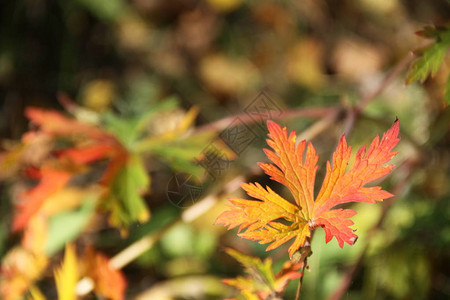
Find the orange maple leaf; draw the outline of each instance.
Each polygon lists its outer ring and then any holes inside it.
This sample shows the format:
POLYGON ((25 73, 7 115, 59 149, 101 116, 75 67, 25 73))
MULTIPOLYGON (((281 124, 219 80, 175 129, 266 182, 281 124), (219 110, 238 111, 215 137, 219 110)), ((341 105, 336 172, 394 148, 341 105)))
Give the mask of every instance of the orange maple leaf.
POLYGON ((392 150, 398 142, 399 123, 397 119, 392 127, 382 136, 381 142, 378 135, 372 142, 367 151, 365 146, 358 150, 353 166, 346 168, 350 161, 351 149, 347 144, 344 134, 341 138, 334 154, 332 165, 328 160, 326 175, 318 195, 314 200, 314 184, 317 167, 318 156, 312 144, 302 141, 296 145, 296 131, 291 131, 289 135, 286 129, 271 121, 267 123, 269 132, 267 142, 273 150, 263 149, 267 156, 273 163, 259 163, 260 167, 274 180, 286 186, 293 196, 295 203, 290 202, 280 196, 268 187, 264 188, 258 183, 242 184, 242 188, 252 197, 259 200, 251 200, 235 198, 229 200, 233 206, 217 217, 216 224, 224 224, 229 229, 239 226, 239 232, 246 228, 246 231, 238 235, 244 238, 254 240, 262 244, 272 243, 266 249, 271 250, 294 238, 294 242, 288 250, 290 257, 302 246, 311 235, 311 231, 320 226, 325 230, 327 243, 335 236, 341 249, 345 242, 352 246, 358 237, 350 227, 354 224, 350 219, 356 212, 350 209, 331 209, 337 205, 349 202, 363 202, 374 203, 394 196, 377 186, 373 187, 363 187, 368 183, 387 175, 392 169, 394 165, 385 165, 397 152, 392 150))

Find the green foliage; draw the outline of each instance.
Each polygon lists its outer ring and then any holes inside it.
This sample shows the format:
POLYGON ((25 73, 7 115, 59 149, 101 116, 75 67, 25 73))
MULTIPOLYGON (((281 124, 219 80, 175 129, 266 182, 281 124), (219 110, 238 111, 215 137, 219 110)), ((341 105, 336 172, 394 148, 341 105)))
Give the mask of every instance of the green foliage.
MULTIPOLYGON (((406 79, 406 83, 409 84, 415 81, 420 81, 422 84, 430 75, 434 76, 440 68, 445 56, 450 48, 450 27, 443 29, 428 27, 417 33, 427 38, 432 38, 436 41, 424 48, 415 52, 420 56, 412 65, 406 79)), ((445 99, 450 105, 450 79, 448 79, 445 88, 445 99)))
POLYGON ((112 223, 121 228, 126 228, 132 223, 137 221, 144 222, 149 218, 149 212, 142 196, 142 194, 147 193, 150 186, 150 178, 144 167, 142 159, 133 153, 128 159, 125 165, 116 177, 112 185, 109 199, 105 203, 106 208, 110 208, 112 212, 110 219, 112 223))
POLYGON ((442 29, 427 28, 423 31, 418 33, 428 38, 434 38, 435 42, 428 46, 415 52, 420 56, 412 65, 410 71, 407 76, 406 82, 409 83, 419 80, 422 84, 429 75, 433 76, 438 71, 447 52, 450 46, 450 28, 442 29))

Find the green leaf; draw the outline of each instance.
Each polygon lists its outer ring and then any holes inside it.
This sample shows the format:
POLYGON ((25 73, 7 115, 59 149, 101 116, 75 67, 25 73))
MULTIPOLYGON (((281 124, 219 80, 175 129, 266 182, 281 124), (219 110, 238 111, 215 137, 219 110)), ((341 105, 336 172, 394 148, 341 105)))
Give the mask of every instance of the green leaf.
POLYGON ((440 30, 436 29, 433 35, 430 28, 428 28, 425 35, 427 37, 435 36, 436 40, 434 43, 427 47, 417 52, 420 56, 411 66, 408 74, 406 79, 406 83, 409 84, 415 81, 419 81, 423 83, 429 75, 434 76, 439 69, 441 65, 446 53, 450 46, 450 27, 444 30, 440 30))
POLYGON ((434 76, 439 69, 441 64, 443 60, 448 47, 447 45, 440 43, 435 43, 423 50, 423 54, 420 58, 415 61, 411 68, 406 80, 407 84, 419 80, 422 84, 429 75, 434 76))
POLYGON ((111 213, 111 222, 116 225, 122 228, 127 226, 136 221, 145 222, 149 217, 149 212, 144 200, 141 195, 149 190, 150 182, 150 178, 147 173, 141 159, 138 155, 131 154, 126 164, 116 177, 112 186, 111 197, 109 197, 105 203, 105 205, 111 213))
POLYGON ((83 230, 86 227, 94 212, 96 201, 95 197, 88 197, 84 203, 78 210, 62 213, 54 216, 49 220, 48 239, 45 251, 49 257, 64 247, 64 245, 75 239, 83 230))

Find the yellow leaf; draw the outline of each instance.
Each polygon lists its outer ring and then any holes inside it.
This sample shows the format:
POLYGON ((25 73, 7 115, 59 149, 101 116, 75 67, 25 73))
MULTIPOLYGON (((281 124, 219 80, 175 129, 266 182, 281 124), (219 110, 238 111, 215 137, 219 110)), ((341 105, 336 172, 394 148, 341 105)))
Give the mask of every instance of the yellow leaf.
POLYGON ((75 300, 76 298, 75 290, 76 286, 79 276, 77 265, 77 259, 74 246, 70 244, 66 246, 64 260, 60 268, 55 271, 55 278, 58 295, 60 300, 75 300))

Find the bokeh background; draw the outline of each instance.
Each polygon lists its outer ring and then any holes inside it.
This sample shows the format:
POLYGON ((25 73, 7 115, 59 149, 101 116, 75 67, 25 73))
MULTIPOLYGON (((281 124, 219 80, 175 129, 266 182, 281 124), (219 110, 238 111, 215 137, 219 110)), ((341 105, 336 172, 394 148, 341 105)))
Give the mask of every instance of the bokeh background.
MULTIPOLYGON (((450 111, 444 100, 444 88, 450 69, 448 57, 437 74, 423 83, 404 84, 408 66, 414 58, 411 52, 431 42, 414 34, 425 26, 446 26, 450 19, 450 3, 444 0, 412 1, 391 0, 325 1, 176 0, 172 1, 132 0, 18 0, 1 2, 0 9, 0 135, 4 152, 31 128, 24 115, 25 107, 32 106, 59 110, 79 118, 102 117, 112 112, 119 117, 137 116, 169 100, 175 103, 169 110, 155 113, 150 121, 151 132, 165 132, 186 118, 187 112, 194 106, 199 111, 189 134, 210 133, 188 158, 201 157, 205 146, 232 125, 236 118, 247 125, 253 137, 240 151, 229 154, 230 163, 217 177, 206 167, 196 174, 207 178, 187 192, 192 196, 182 203, 169 198, 174 178, 188 174, 191 164, 184 162, 180 151, 173 150, 169 160, 160 159, 173 148, 160 148, 145 159, 145 167, 152 180, 150 190, 143 196, 153 215, 145 224, 129 224, 130 234, 125 238, 116 228, 94 226, 83 229, 76 238, 78 244, 91 243, 112 258, 147 234, 158 235, 156 243, 123 268, 128 284, 126 300, 140 295, 144 299, 220 299, 233 294, 233 290, 221 285, 220 279, 241 274, 243 269, 223 252, 225 247, 233 247, 247 254, 273 258, 276 270, 288 258, 285 249, 264 252, 265 247, 236 236, 236 231, 213 225, 215 218, 225 207, 227 197, 242 195, 234 181, 259 181, 285 192, 255 168, 257 161, 264 161, 265 130, 251 121, 249 109, 263 103, 272 105, 266 118, 273 118, 313 141, 320 155, 319 179, 323 177, 324 165, 334 149, 340 135, 346 132, 354 148, 369 143, 376 134, 384 132, 396 118, 400 119, 402 140, 397 149, 400 153, 395 160, 397 167, 381 185, 397 195, 380 205, 353 205, 358 214, 354 217, 360 240, 353 246, 340 249, 335 240, 326 245, 321 228, 314 235, 309 271, 305 275, 302 299, 336 299, 340 294, 345 299, 449 299, 450 292, 450 111), (187 208, 213 197, 213 203, 194 217, 186 217, 187 208)), ((10 233, 12 208, 10 188, 15 179, 2 177, 0 258, 20 242, 20 235, 10 233)), ((51 299, 55 292, 50 266, 38 280, 39 288, 51 299)), ((288 287, 285 299, 294 299, 295 283, 288 287)), ((59 263, 60 251, 53 256, 52 264, 59 263)))

